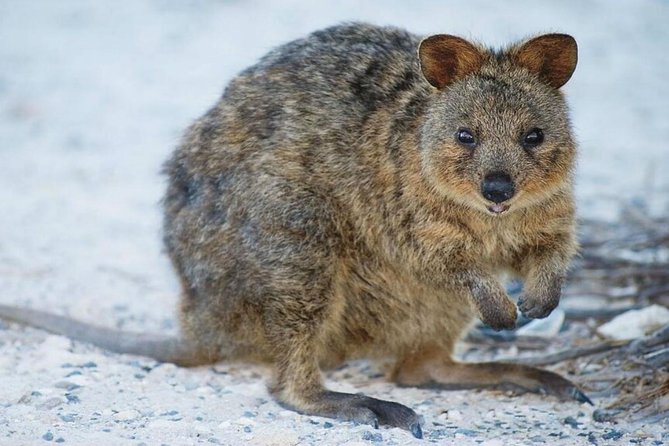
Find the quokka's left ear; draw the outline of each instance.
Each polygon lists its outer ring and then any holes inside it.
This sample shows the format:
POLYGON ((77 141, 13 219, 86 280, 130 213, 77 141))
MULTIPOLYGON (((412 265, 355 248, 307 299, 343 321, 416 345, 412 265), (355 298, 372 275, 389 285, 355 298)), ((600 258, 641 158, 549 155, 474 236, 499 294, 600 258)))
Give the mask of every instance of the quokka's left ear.
POLYGON ((571 77, 577 65, 577 43, 572 36, 565 34, 547 34, 529 40, 511 52, 511 56, 515 63, 526 68, 556 89, 564 85, 571 77))

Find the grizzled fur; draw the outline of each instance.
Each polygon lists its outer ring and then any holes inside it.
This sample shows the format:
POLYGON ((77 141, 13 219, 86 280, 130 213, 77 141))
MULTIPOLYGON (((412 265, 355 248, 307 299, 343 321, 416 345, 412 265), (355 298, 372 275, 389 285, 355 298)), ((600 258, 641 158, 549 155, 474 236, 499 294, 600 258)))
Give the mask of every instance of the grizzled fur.
POLYGON ((575 150, 562 94, 552 84, 551 73, 534 72, 518 63, 519 46, 497 52, 477 47, 471 72, 444 74, 449 85, 428 82, 426 70, 417 56, 420 38, 399 29, 354 24, 325 29, 274 50, 231 82, 220 101, 191 127, 167 167, 170 183, 165 203, 165 243, 183 282, 182 319, 184 334, 215 359, 244 354, 273 362, 277 370, 272 390, 281 402, 300 411, 357 420, 374 419, 416 430, 413 411, 378 408, 380 401, 330 392, 322 388, 319 365, 333 365, 352 357, 392 357, 398 361, 393 377, 406 384, 489 385, 510 382, 525 388, 562 394, 574 390, 570 383, 554 374, 512 365, 479 365, 480 373, 450 360, 454 344, 477 316, 496 329, 514 327, 517 309, 498 277, 501 272, 516 274, 526 281, 519 308, 530 317, 545 317, 557 304, 565 270, 576 249, 571 176, 575 150), (492 171, 505 171, 513 178, 518 192, 501 215, 491 213, 478 188, 483 176, 492 171), (544 129, 546 141, 534 151, 523 150, 518 139, 532 126, 544 129), (481 142, 473 151, 458 145, 453 136, 459 127, 474 129, 481 142))
POLYGON ((496 52, 454 36, 438 35, 424 39, 395 28, 353 24, 330 28, 277 48, 233 80, 218 103, 191 126, 165 169, 170 181, 165 200, 165 245, 184 286, 181 307, 182 339, 167 339, 114 332, 39 311, 0 306, 0 315, 92 342, 112 350, 145 355, 189 366, 239 357, 271 362, 276 372, 270 389, 281 404, 302 412, 368 423, 403 427, 419 438, 422 434, 418 415, 406 406, 369 397, 328 391, 322 384, 320 369, 359 356, 394 360, 389 376, 398 384, 450 388, 506 386, 589 401, 573 384, 556 374, 521 365, 497 363, 460 364, 451 358, 455 344, 477 317, 495 329, 514 328, 517 309, 499 278, 508 273, 524 279, 524 292, 517 305, 529 317, 545 317, 557 306, 567 265, 576 251, 572 178, 575 150, 561 88, 576 66, 576 44, 570 36, 549 33, 496 52), (486 193, 486 189, 504 187, 502 200, 486 193))

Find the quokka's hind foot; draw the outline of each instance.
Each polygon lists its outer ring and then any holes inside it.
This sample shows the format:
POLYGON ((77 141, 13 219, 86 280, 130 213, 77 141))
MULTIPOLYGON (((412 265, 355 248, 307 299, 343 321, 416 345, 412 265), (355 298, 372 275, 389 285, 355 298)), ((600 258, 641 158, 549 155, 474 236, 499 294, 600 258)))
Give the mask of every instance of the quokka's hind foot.
POLYGON ((436 350, 426 350, 403 359, 398 363, 393 374, 393 378, 398 384, 406 386, 431 387, 446 389, 498 388, 515 390, 520 393, 528 392, 554 396, 563 401, 574 400, 583 403, 593 404, 591 400, 572 382, 556 373, 521 364, 491 362, 475 363, 461 363, 453 361, 445 352, 436 350))
POLYGON ((376 399, 360 394, 353 394, 330 391, 323 387, 320 369, 307 340, 303 339, 301 343, 296 342, 285 344, 283 354, 276 358, 275 380, 270 390, 281 405, 301 413, 332 418, 344 421, 351 421, 358 424, 366 424, 377 428, 383 425, 402 428, 409 431, 417 438, 422 438, 422 430, 418 415, 411 409, 399 403, 376 399))
POLYGON ((418 415, 411 409, 399 403, 372 398, 364 395, 343 393, 324 390, 316 395, 314 395, 298 405, 293 404, 288 406, 299 412, 332 418, 344 421, 350 421, 357 424, 365 424, 377 428, 384 425, 408 430, 415 438, 422 438, 422 430, 418 415))

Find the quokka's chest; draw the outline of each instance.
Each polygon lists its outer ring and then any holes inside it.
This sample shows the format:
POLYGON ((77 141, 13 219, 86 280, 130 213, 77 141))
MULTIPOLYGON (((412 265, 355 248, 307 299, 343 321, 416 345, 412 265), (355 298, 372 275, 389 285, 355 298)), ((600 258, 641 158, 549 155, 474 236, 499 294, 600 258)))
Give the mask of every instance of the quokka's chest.
POLYGON ((518 229, 508 228, 494 228, 482 234, 477 237, 475 252, 479 253, 481 261, 500 267, 512 266, 528 245, 532 244, 532 237, 518 229))
POLYGON ((442 265, 460 262, 471 265, 475 264, 485 266, 504 267, 515 262, 529 246, 536 245, 541 242, 541 235, 532 233, 522 221, 517 221, 513 224, 474 221, 442 222, 434 222, 414 227, 411 241, 401 244, 401 248, 395 251, 397 263, 408 267, 433 269, 438 270, 442 265))

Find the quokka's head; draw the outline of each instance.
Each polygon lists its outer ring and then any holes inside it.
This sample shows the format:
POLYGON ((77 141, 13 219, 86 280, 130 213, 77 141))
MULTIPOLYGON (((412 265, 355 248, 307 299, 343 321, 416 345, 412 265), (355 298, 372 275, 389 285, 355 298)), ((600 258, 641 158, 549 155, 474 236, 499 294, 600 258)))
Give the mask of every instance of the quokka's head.
POLYGON ((569 79, 577 64, 577 46, 573 37, 562 34, 546 34, 500 51, 488 50, 455 36, 436 34, 420 42, 418 53, 422 74, 434 89, 421 131, 422 170, 435 191, 453 200, 492 215, 498 215, 536 204, 570 187, 575 155, 575 144, 571 133, 567 107, 560 89, 569 79))

